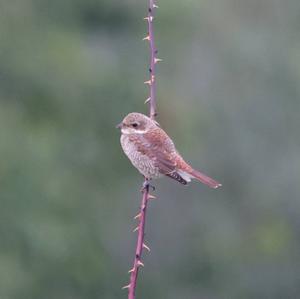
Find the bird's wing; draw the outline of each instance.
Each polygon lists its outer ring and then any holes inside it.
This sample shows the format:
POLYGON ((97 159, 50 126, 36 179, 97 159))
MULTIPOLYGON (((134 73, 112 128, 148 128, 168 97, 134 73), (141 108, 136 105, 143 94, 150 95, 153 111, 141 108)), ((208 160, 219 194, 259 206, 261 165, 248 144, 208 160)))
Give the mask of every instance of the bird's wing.
POLYGON ((159 169, 160 173, 165 174, 173 173, 176 169, 176 159, 174 159, 174 155, 176 151, 175 147, 172 141, 166 133, 160 128, 156 128, 149 131, 143 134, 133 134, 129 137, 132 142, 136 145, 137 151, 151 159, 159 169))

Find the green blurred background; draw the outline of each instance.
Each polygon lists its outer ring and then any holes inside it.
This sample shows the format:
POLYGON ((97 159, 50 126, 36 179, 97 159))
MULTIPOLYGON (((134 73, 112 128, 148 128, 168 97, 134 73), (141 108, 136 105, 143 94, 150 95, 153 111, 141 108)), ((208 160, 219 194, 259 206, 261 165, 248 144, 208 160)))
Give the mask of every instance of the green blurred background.
MULTIPOLYGON (((139 279, 138 298, 187 299, 275 299, 300 298, 300 101, 300 2, 296 0, 161 0, 155 26, 155 31, 159 55, 165 61, 158 66, 158 120, 174 139, 180 152, 197 168, 222 182, 224 188, 213 190, 194 182, 187 188, 167 179, 156 182, 158 200, 150 204, 146 240, 152 251, 144 257, 145 266, 139 279)), ((114 126, 130 111, 148 112, 144 104, 148 91, 143 82, 148 78, 148 44, 142 40, 146 33, 146 23, 142 20, 147 10, 146 1, 128 0, 1 0, 0 5, 0 204, 0 299, 100 299, 126 298, 127 293, 120 288, 128 282, 127 272, 132 264, 136 238, 132 230, 135 226, 133 218, 139 208, 142 179, 121 151, 118 131, 114 126)))

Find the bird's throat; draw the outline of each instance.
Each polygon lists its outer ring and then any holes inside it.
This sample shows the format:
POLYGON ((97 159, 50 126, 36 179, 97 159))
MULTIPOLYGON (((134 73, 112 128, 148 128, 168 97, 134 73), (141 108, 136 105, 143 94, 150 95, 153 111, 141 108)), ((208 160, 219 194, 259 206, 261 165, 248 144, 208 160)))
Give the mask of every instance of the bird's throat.
POLYGON ((132 128, 122 128, 121 130, 122 134, 128 135, 133 134, 144 134, 148 131, 146 130, 140 130, 132 128))

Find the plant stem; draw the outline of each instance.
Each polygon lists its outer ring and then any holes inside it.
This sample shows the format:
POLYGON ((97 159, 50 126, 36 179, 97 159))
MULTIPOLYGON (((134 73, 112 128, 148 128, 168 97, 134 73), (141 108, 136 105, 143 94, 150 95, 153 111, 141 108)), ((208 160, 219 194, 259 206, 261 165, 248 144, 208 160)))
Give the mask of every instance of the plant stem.
MULTIPOLYGON (((144 265, 141 260, 143 251, 144 248, 150 251, 149 247, 144 243, 145 229, 147 207, 149 199, 154 198, 149 192, 149 182, 146 177, 143 186, 143 193, 141 205, 140 209, 140 213, 135 217, 139 219, 139 224, 137 228, 138 236, 135 255, 133 267, 129 272, 131 273, 130 278, 130 284, 127 286, 129 290, 128 293, 128 299, 135 299, 135 295, 137 283, 139 268, 144 265)), ((146 83, 150 84, 149 85, 149 115, 151 119, 155 119, 157 114, 156 109, 156 64, 159 60, 156 56, 157 52, 155 45, 153 25, 154 15, 154 11, 157 7, 155 1, 156 0, 148 0, 148 14, 146 18, 148 25, 148 34, 145 40, 149 41, 150 49, 150 64, 149 68, 150 78, 146 83)))
POLYGON ((133 268, 129 271, 131 272, 128 299, 135 299, 135 293, 136 287, 139 268, 139 267, 144 265, 141 261, 142 254, 144 247, 148 248, 145 244, 144 246, 145 226, 147 206, 147 205, 149 198, 149 187, 148 182, 145 178, 145 181, 147 184, 143 190, 142 202, 141 204, 139 217, 138 236, 136 249, 133 268))
POLYGON ((148 24, 148 33, 150 45, 150 66, 149 70, 150 74, 150 89, 149 116, 153 119, 155 119, 157 113, 156 112, 156 76, 155 78, 156 72, 156 60, 157 50, 155 46, 154 31, 153 26, 154 14, 154 10, 156 6, 154 0, 149 0, 149 4, 147 20, 148 24))

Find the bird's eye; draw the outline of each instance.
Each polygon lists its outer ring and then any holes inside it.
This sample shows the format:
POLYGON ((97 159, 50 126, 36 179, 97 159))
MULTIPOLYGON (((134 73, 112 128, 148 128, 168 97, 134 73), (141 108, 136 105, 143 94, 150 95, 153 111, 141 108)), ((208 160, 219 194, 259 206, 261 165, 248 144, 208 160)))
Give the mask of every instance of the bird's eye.
POLYGON ((134 123, 133 122, 132 127, 136 128, 138 125, 138 123, 134 123))

